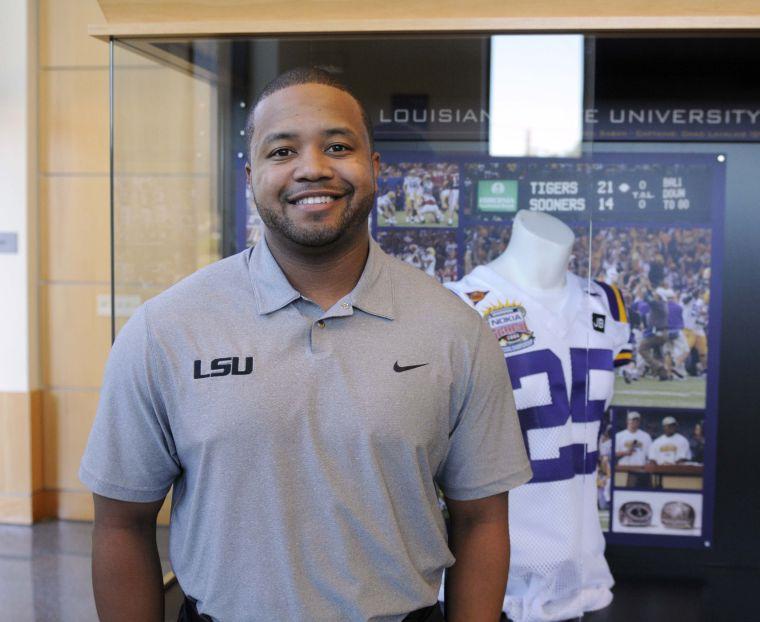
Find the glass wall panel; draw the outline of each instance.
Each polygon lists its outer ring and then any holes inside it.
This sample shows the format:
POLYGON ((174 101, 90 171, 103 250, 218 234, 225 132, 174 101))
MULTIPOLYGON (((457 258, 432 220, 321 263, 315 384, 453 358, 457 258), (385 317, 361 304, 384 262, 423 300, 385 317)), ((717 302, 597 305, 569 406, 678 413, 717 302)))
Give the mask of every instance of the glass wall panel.
MULTIPOLYGON (((743 326, 748 334, 760 334, 756 322, 732 310, 757 302, 740 283, 749 278, 760 221, 754 199, 759 195, 760 82, 756 62, 760 49, 753 38, 494 34, 486 35, 302 37, 115 41, 112 66, 114 291, 117 330, 137 306, 202 266, 255 245, 264 231, 244 175, 249 152, 245 128, 251 105, 266 84, 285 70, 314 65, 340 76, 366 106, 382 161, 370 231, 384 250, 452 288, 487 321, 504 352, 534 473, 534 481, 511 493, 512 569, 506 608, 513 620, 527 619, 527 593, 556 607, 554 619, 568 619, 608 604, 610 579, 603 550, 691 549, 695 560, 713 547, 718 416, 743 363, 734 352, 718 357, 734 337, 725 326, 743 326), (568 264, 552 282, 552 254, 568 264), (514 268, 523 242, 534 254, 514 268), (719 392, 719 362, 729 371, 719 392)), ((749 401, 731 406, 749 421, 749 401)))
POLYGON ((216 198, 220 160, 218 149, 218 77, 194 67, 143 52, 125 43, 115 43, 113 52, 112 97, 113 161, 112 177, 113 189, 115 324, 120 326, 137 305, 199 268, 222 257, 220 207, 216 198))

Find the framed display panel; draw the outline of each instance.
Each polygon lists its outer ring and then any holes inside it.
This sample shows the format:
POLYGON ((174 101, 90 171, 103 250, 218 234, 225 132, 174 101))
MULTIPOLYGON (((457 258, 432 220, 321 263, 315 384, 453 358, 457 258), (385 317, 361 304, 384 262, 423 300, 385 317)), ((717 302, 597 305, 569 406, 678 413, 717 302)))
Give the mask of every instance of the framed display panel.
MULTIPOLYGON (((555 416, 546 403, 524 437, 531 456, 531 435, 543 446, 538 430, 557 430, 561 426, 597 420, 598 443, 585 444, 581 454, 599 454, 594 470, 598 479, 600 519, 610 542, 710 546, 714 481, 714 443, 705 443, 705 438, 716 434, 718 362, 707 364, 708 352, 719 352, 719 332, 710 328, 720 324, 721 247, 726 155, 602 153, 576 159, 486 158, 454 153, 424 157, 414 153, 384 153, 372 234, 387 252, 423 270, 443 283, 454 282, 496 259, 508 247, 512 220, 520 209, 552 214, 567 223, 577 236, 569 270, 579 276, 618 287, 621 296, 609 308, 622 312, 631 328, 631 359, 614 377, 614 395, 604 408, 593 406, 595 391, 589 366, 589 382, 577 386, 586 400, 581 413, 568 408, 568 417, 555 416), (693 440, 695 424, 701 426, 699 456, 688 447, 678 456, 651 450, 637 467, 617 464, 614 437, 626 413, 643 408, 657 448, 670 448, 660 427, 666 417, 682 418, 681 427, 693 440), (691 496, 689 527, 652 521, 652 502, 683 491, 699 491, 691 496), (632 489, 640 489, 642 511, 649 512, 648 519, 631 526, 621 499, 632 489), (411 210, 409 194, 424 179, 429 181, 429 191, 411 210), (638 486, 630 486, 620 476, 624 473, 638 476, 638 486), (622 491, 616 504, 614 494, 622 491)), ((485 287, 468 293, 476 308, 492 323, 496 311, 485 287)), ((510 301, 525 332, 533 334, 535 321, 519 299, 510 301)), ((511 369, 512 382, 527 419, 538 405, 525 398, 518 373, 511 369)), ((567 391, 563 379, 537 363, 529 366, 531 375, 544 373, 550 385, 558 384, 567 391)), ((550 459, 534 459, 534 472, 564 470, 550 459)), ((607 316, 589 312, 589 325, 596 316, 595 331, 604 334, 607 316)))

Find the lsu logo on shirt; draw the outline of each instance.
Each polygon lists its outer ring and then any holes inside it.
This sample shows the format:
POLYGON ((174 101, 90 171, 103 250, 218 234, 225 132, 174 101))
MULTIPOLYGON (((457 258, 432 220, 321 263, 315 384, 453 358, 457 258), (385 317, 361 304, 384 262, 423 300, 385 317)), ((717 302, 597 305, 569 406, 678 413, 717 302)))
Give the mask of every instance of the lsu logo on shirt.
POLYGON ((240 359, 242 357, 235 356, 233 357, 225 357, 213 359, 210 363, 208 372, 204 373, 202 360, 195 360, 193 368, 193 376, 194 380, 231 375, 248 375, 252 373, 253 369, 253 357, 249 356, 245 357, 245 366, 241 368, 240 359))

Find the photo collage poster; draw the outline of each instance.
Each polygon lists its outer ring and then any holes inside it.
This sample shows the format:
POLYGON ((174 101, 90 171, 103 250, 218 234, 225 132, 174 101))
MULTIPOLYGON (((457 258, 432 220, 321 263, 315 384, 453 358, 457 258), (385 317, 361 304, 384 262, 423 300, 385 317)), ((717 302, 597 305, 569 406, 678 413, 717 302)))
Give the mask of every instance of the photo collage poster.
POLYGON ((631 326, 631 362, 616 370, 612 403, 600 420, 595 473, 598 511, 603 530, 609 542, 647 545, 710 546, 717 419, 717 359, 720 319, 720 267, 726 158, 720 154, 599 154, 584 159, 487 158, 457 154, 384 153, 378 181, 379 189, 371 222, 372 234, 384 250, 443 283, 456 281, 502 254, 509 243, 512 219, 518 210, 540 211, 558 217, 572 228, 576 238, 569 270, 581 277, 616 286, 623 296, 625 316, 631 326))

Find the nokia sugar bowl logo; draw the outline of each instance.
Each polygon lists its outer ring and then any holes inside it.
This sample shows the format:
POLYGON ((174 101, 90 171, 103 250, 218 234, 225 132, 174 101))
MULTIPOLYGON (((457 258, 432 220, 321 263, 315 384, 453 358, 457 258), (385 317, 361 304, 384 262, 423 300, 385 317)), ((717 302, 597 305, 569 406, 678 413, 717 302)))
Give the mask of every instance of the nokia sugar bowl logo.
POLYGON ((253 369, 253 357, 249 356, 244 358, 244 368, 241 369, 241 357, 225 357, 213 359, 208 366, 208 373, 204 373, 203 366, 202 360, 194 360, 194 379, 200 379, 212 377, 218 377, 230 375, 248 375, 252 373, 253 369))

